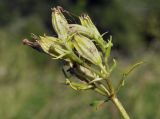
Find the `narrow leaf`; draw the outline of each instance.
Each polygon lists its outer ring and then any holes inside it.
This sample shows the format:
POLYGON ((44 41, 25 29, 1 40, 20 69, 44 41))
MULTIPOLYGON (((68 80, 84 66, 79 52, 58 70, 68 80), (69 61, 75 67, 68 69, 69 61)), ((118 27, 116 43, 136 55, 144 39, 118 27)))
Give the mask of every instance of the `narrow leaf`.
POLYGON ((116 92, 118 92, 121 87, 124 86, 125 80, 130 73, 136 68, 142 64, 144 63, 142 62, 138 62, 140 63, 137 63, 131 66, 126 72, 122 74, 122 77, 117 87, 116 92))
POLYGON ((112 36, 110 36, 110 40, 108 42, 106 46, 106 50, 105 59, 106 63, 108 59, 109 58, 111 50, 112 45, 113 47, 112 40, 112 36))
POLYGON ((110 69, 110 73, 116 68, 117 64, 116 60, 114 58, 113 60, 113 64, 110 69))
POLYGON ((105 100, 97 100, 93 101, 90 105, 91 106, 96 110, 97 110, 103 107, 104 103, 109 101, 109 98, 105 100))

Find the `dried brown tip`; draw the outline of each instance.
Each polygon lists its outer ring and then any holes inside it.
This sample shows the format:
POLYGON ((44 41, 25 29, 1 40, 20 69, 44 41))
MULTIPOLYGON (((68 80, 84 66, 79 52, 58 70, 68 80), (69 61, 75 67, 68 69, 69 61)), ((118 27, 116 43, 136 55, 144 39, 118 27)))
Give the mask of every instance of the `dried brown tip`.
POLYGON ((52 12, 57 13, 63 12, 64 11, 62 7, 58 6, 57 7, 51 8, 52 12))
POLYGON ((38 42, 34 41, 34 42, 27 40, 29 39, 25 39, 21 42, 25 45, 27 45, 40 52, 44 52, 38 42))
POLYGON ((70 13, 68 11, 63 9, 64 8, 60 6, 56 6, 58 7, 51 8, 52 12, 58 12, 56 13, 64 12, 68 14, 70 13))

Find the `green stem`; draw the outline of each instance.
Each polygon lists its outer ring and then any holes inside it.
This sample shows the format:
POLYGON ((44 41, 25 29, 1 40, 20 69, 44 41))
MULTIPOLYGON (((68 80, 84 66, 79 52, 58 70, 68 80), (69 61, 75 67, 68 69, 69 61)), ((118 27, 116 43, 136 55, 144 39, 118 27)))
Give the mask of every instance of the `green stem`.
POLYGON ((113 96, 111 99, 111 100, 117 108, 118 109, 120 113, 123 118, 124 119, 130 119, 130 118, 125 109, 124 108, 121 103, 116 96, 113 96))
POLYGON ((97 88, 93 89, 98 93, 102 95, 102 96, 106 96, 106 93, 101 90, 97 88))

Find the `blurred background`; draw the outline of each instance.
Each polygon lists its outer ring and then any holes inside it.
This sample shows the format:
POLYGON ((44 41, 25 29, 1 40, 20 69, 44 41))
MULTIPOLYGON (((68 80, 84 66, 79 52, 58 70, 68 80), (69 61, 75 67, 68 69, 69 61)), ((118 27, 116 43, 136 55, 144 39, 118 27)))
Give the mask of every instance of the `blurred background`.
MULTIPOLYGON (((112 53, 112 57, 115 57, 118 61, 118 67, 114 72, 112 80, 115 82, 120 79, 121 74, 131 65, 139 61, 145 61, 145 63, 134 71, 128 78, 125 86, 120 90, 119 97, 132 119, 160 119, 160 105, 159 101, 160 97, 160 19, 160 0, 110 0, 11 0, 0 0, 0 119, 120 119, 119 114, 114 106, 109 102, 104 105, 102 109, 96 111, 88 105, 95 100, 102 99, 104 98, 92 92, 76 92, 61 83, 65 80, 61 70, 61 63, 55 60, 51 60, 47 55, 41 54, 34 50, 22 44, 22 39, 26 38, 30 38, 30 33, 34 33, 38 35, 46 33, 48 35, 55 35, 51 23, 51 8, 58 5, 63 7, 74 14, 79 15, 82 13, 88 13, 102 34, 107 31, 113 36, 114 47, 112 53)), ((108 37, 107 35, 103 37, 108 37)))

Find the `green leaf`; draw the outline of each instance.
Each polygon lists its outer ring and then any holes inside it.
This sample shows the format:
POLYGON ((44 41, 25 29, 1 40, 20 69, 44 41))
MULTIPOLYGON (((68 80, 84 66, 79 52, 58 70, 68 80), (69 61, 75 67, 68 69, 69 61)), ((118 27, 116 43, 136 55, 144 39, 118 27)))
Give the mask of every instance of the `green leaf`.
POLYGON ((115 59, 113 59, 113 64, 109 70, 110 70, 110 73, 116 68, 117 64, 117 63, 115 59))
POLYGON ((66 84, 70 86, 72 89, 77 90, 85 90, 93 88, 93 86, 88 84, 79 83, 75 82, 71 82, 67 77, 66 82, 66 84))
POLYGON ((108 34, 108 32, 104 32, 101 36, 102 37, 107 34, 108 34))
POLYGON ((141 62, 139 62, 131 66, 126 72, 122 74, 122 77, 117 87, 116 92, 118 92, 121 87, 124 86, 125 82, 125 80, 130 73, 136 68, 142 64, 143 64, 142 60, 141 62))
POLYGON ((60 59, 69 54, 70 54, 69 51, 68 53, 64 53, 54 58, 51 59, 60 59))
POLYGON ((113 47, 112 40, 112 36, 110 36, 110 39, 106 45, 106 50, 105 57, 105 61, 106 63, 110 55, 111 49, 112 45, 113 47))
POLYGON ((96 82, 103 80, 103 78, 100 78, 98 77, 96 78, 88 83, 91 83, 89 84, 96 82))
POLYGON ((103 107, 104 103, 110 100, 108 99, 106 100, 97 100, 93 101, 90 105, 91 106, 96 110, 97 110, 103 107))

